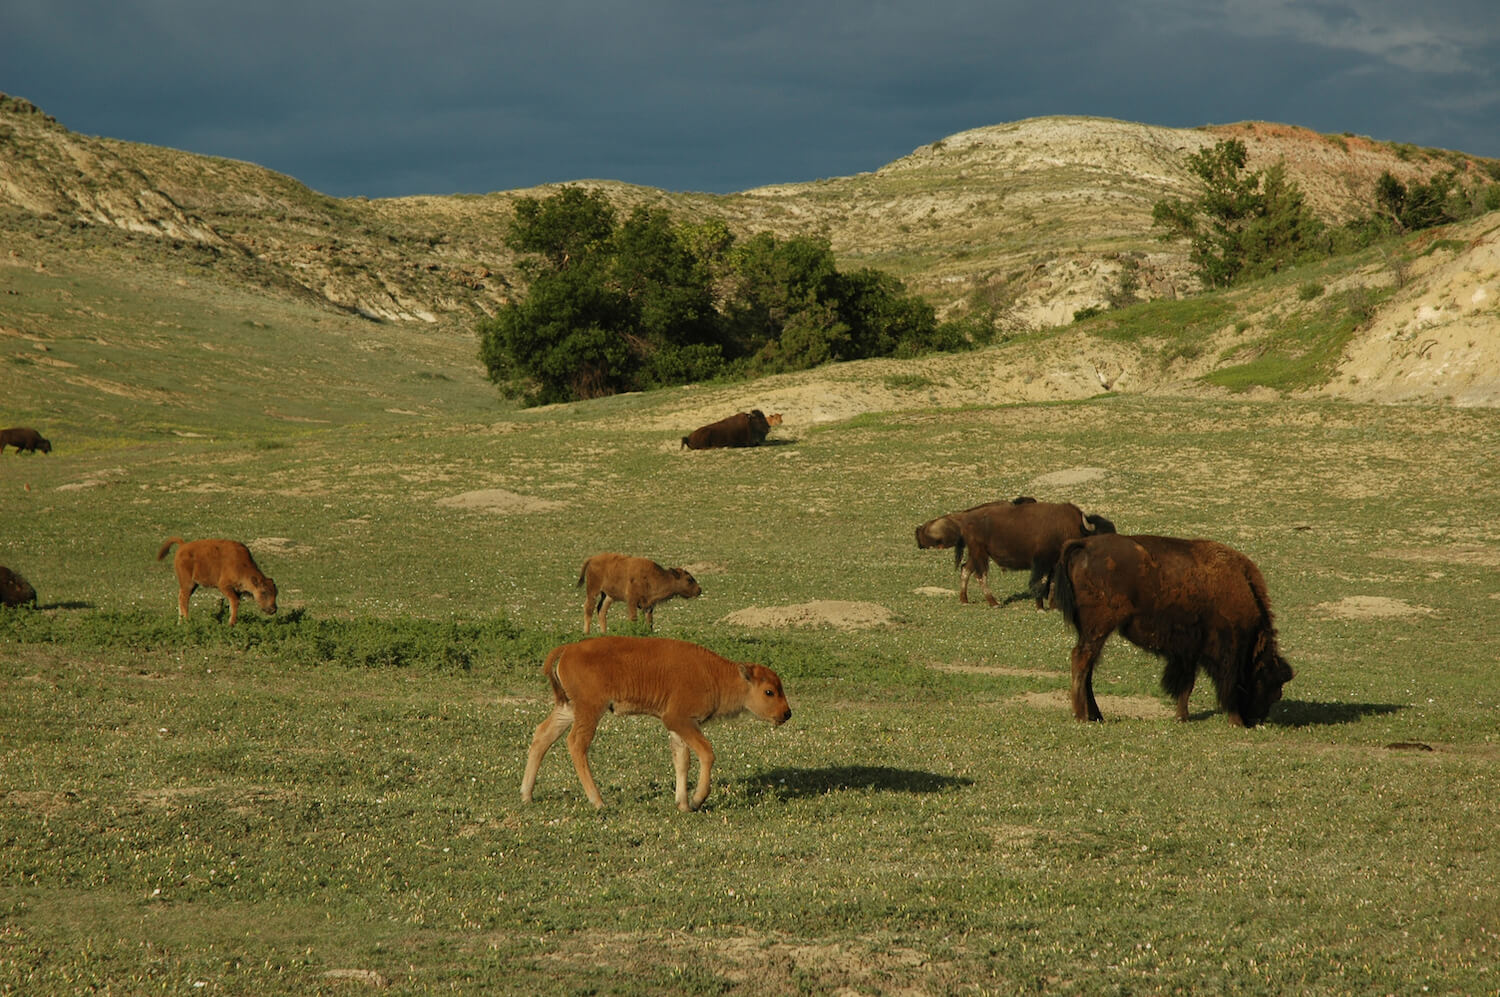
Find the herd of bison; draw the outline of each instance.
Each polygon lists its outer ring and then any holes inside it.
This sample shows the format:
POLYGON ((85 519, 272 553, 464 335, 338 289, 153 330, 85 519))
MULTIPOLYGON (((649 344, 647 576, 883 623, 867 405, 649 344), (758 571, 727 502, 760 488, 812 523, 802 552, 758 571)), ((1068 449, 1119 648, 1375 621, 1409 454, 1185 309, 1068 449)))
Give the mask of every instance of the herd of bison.
MULTIPOLYGON (((1038 609, 1057 608, 1078 637, 1071 653, 1071 707, 1078 720, 1101 720, 1091 677, 1106 640, 1113 632, 1164 659, 1162 687, 1175 700, 1177 718, 1184 721, 1198 671, 1207 673, 1230 723, 1249 727, 1264 721, 1294 672, 1279 652, 1265 581, 1255 564, 1238 551, 1216 541, 1149 535, 1120 536, 1111 521, 1073 505, 1023 496, 943 514, 915 528, 918 548, 951 548, 960 577, 959 602, 967 602, 969 578, 978 578, 988 604, 999 605, 987 582, 989 565, 1030 572, 1027 590, 1016 598, 1033 598, 1038 609)), ((670 732, 679 809, 698 810, 708 795, 714 752, 700 729, 703 722, 748 711, 779 726, 792 715, 779 676, 754 663, 732 662, 696 644, 664 638, 608 636, 607 611, 614 601, 624 602, 632 622, 641 614, 654 630, 654 608, 671 597, 695 598, 702 589, 690 573, 635 556, 601 552, 585 560, 576 584, 585 589, 583 640, 554 648, 542 666, 553 694, 553 710, 534 731, 521 790, 522 800, 530 802, 543 755, 564 733, 579 780, 593 805, 603 806, 586 754, 604 713, 657 715, 670 732), (699 779, 691 797, 686 786, 690 750, 699 759, 699 779), (588 638, 597 611, 601 636, 588 638)), ((275 614, 277 589, 242 542, 220 539, 184 540, 173 536, 158 549, 158 561, 173 549, 180 619, 188 618, 189 598, 199 586, 217 588, 229 603, 231 626, 237 622, 240 596, 250 596, 264 613, 275 614)), ((758 446, 783 417, 756 409, 698 428, 680 440, 684 449, 758 446)), ((36 605, 36 592, 22 576, 0 565, 0 600, 7 606, 36 605)), ((52 444, 33 429, 16 427, 0 431, 0 450, 50 453, 52 444)))

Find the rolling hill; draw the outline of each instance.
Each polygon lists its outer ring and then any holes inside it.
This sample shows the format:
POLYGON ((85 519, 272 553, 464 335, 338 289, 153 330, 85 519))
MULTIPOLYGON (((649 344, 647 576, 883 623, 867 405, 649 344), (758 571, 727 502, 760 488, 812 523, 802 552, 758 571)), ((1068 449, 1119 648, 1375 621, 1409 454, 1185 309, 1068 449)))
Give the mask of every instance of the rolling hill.
MULTIPOLYGON (((1083 117, 1052 117, 975 129, 933 143, 870 173, 724 195, 681 194, 602 181, 594 184, 622 207, 650 203, 685 218, 721 218, 739 233, 824 234, 844 265, 889 269, 948 315, 980 303, 999 314, 1009 342, 972 355, 916 362, 929 405, 1065 397, 1102 391, 1178 390, 1277 350, 1292 326, 1323 321, 1335 302, 1354 302, 1357 328, 1341 357, 1323 357, 1314 385, 1305 376, 1296 388, 1376 401, 1447 401, 1488 405, 1500 402, 1500 238, 1495 214, 1312 275, 1235 292, 1188 347, 1176 335, 1121 334, 1111 320, 1072 324, 1076 311, 1105 306, 1128 266, 1144 300, 1178 301, 1197 290, 1182 247, 1156 241, 1149 220, 1155 201, 1192 191, 1185 155, 1232 134, 1247 143, 1253 169, 1281 160, 1321 217, 1336 222, 1366 210, 1381 171, 1412 181, 1449 169, 1494 172, 1494 164, 1464 155, 1255 122, 1185 131, 1083 117)), ((386 409, 438 405, 423 378, 480 398, 487 389, 474 358, 473 323, 514 296, 521 278, 501 239, 515 200, 547 189, 375 200, 330 198, 258 165, 74 133, 26 100, 0 95, 0 340, 13 361, 0 379, 16 417, 46 411, 85 421, 90 391, 138 400, 144 422, 190 428, 204 393, 225 392, 258 417, 317 419, 359 395, 386 409)), ((850 377, 867 382, 862 369, 789 378, 842 415, 837 382, 850 377)), ((900 393, 877 399, 861 387, 852 406, 911 403, 900 393)))

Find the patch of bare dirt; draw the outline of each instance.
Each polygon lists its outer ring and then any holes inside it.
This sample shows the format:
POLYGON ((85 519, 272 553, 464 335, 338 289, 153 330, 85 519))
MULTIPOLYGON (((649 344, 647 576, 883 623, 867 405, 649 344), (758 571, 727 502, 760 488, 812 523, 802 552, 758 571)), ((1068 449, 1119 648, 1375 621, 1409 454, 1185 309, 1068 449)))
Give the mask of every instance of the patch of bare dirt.
POLYGON ((1433 614, 1434 610, 1429 607, 1411 604, 1396 598, 1373 596, 1349 596, 1337 601, 1318 604, 1315 608, 1330 617, 1353 620, 1393 619, 1417 617, 1433 614))
POLYGON ((928 666, 938 671, 961 674, 978 674, 1048 680, 1055 680, 1058 676, 1057 672, 1038 669, 1030 669, 948 662, 936 662, 928 666))
POLYGON ((549 512, 567 508, 570 503, 519 494, 503 489, 481 489, 439 499, 436 504, 444 507, 480 511, 505 515, 549 512))
POLYGON ((879 605, 866 602, 831 600, 818 600, 807 603, 769 608, 750 607, 730 614, 723 621, 742 626, 764 628, 785 628, 826 626, 842 629, 866 629, 887 626, 894 623, 894 618, 890 611, 879 605))

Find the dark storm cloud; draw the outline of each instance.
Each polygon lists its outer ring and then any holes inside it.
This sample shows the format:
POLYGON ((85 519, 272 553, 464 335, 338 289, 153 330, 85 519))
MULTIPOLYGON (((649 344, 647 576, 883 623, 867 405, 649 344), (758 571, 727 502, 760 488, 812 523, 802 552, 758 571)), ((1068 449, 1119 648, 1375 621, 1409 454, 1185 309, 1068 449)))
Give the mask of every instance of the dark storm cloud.
POLYGON ((1175 127, 1258 118, 1500 157, 1500 54, 1492 0, 1452 0, 1416 5, 1378 0, 1138 0, 1134 2, 781 2, 744 3, 572 0, 521 5, 475 0, 432 0, 423 6, 389 0, 263 0, 255 4, 189 0, 0 0, 0 90, 26 97, 76 130, 258 162, 336 195, 478 192, 570 179, 609 178, 667 188, 724 191, 870 170, 953 132, 1043 114, 1094 114, 1175 127))

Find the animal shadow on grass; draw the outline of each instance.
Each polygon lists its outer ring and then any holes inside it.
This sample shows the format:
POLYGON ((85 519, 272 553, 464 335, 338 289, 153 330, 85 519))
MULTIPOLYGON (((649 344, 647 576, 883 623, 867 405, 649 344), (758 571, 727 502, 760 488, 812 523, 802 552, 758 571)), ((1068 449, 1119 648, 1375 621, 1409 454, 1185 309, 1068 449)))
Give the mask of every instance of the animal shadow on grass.
POLYGON ((86 601, 74 600, 68 600, 66 601, 60 601, 39 605, 37 610, 92 610, 96 608, 95 604, 86 601))
POLYGON ((750 776, 745 779, 746 794, 751 800, 768 797, 784 800, 823 796, 831 793, 852 790, 870 790, 919 794, 935 793, 954 788, 973 785, 973 779, 947 776, 921 771, 880 766, 833 766, 824 768, 781 768, 750 776))
POLYGON ((1352 723, 1369 716, 1389 715, 1408 708, 1402 704, 1378 703, 1324 703, 1294 700, 1283 700, 1272 712, 1266 723, 1270 725, 1297 728, 1352 723))

